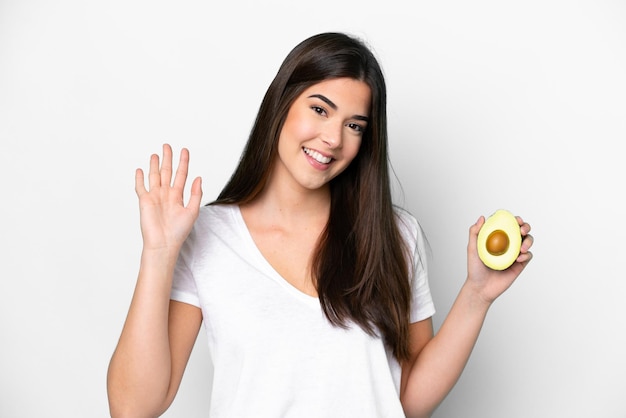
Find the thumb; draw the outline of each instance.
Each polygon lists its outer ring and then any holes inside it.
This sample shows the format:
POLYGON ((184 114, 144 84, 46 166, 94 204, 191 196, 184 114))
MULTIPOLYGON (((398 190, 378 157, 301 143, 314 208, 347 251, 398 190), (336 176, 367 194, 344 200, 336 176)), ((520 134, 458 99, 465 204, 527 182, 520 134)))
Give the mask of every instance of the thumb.
POLYGON ((477 246, 477 240, 478 234, 485 221, 485 217, 481 215, 476 222, 476 223, 471 226, 469 230, 469 234, 468 251, 471 253, 475 253, 477 246))
POLYGON ((202 189, 202 180, 200 176, 194 179, 191 187, 191 191, 189 200, 188 205, 189 208, 196 210, 200 207, 201 199, 203 194, 202 189))

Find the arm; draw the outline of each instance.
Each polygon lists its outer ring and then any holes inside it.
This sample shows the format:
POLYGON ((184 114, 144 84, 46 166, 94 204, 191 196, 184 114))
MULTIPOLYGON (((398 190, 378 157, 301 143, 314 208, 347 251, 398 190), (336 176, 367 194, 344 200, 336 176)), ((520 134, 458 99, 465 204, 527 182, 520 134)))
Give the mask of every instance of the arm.
POLYGON ((511 286, 533 256, 529 250, 534 239, 529 234, 530 226, 518 218, 524 238, 519 256, 514 265, 503 271, 495 271, 488 268, 480 261, 476 248, 477 234, 485 220, 482 216, 470 229, 468 249, 468 276, 438 333, 432 339, 432 324, 429 331, 427 324, 420 323, 412 324, 410 329, 412 357, 403 365, 400 397, 407 417, 412 418, 429 417, 455 385, 467 362, 477 339, 489 308, 495 299, 511 286))
POLYGON ((202 318, 199 308, 177 302, 171 302, 169 298, 175 264, 182 244, 189 233, 198 214, 201 197, 200 179, 194 180, 188 205, 183 206, 183 191, 187 176, 188 158, 187 150, 182 151, 179 165, 172 185, 172 151, 168 144, 163 146, 163 163, 160 168, 157 154, 150 157, 149 190, 145 189, 143 172, 138 168, 136 175, 136 191, 139 198, 143 247, 138 278, 129 310, 118 344, 110 362, 107 379, 107 386, 111 416, 153 417, 162 414, 172 401, 180 383, 185 366, 198 333, 202 318))

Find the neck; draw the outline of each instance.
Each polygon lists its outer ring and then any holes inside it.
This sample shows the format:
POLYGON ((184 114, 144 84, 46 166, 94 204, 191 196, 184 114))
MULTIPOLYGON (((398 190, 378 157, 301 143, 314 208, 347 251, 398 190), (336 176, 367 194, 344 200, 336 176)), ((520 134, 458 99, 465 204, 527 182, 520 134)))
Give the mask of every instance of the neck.
POLYGON ((277 182, 272 182, 270 178, 265 188, 250 202, 242 206, 242 208, 251 209, 259 214, 269 223, 287 225, 302 225, 303 220, 325 225, 328 219, 330 208, 330 188, 328 184, 321 188, 313 190, 305 189, 288 184, 281 184, 277 182))

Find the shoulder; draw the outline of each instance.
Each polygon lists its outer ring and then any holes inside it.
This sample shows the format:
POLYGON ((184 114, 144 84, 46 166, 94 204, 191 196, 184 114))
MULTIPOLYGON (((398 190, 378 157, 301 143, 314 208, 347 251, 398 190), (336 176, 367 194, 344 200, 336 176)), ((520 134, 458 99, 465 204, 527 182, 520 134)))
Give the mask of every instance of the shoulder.
POLYGON ((245 247, 245 242, 240 219, 239 207, 236 205, 229 205, 218 204, 201 206, 199 214, 194 224, 181 249, 180 254, 184 261, 191 265, 194 261, 219 254, 222 249, 226 247, 241 249, 245 247))
POLYGON ((419 223, 415 217, 407 210, 403 208, 398 206, 394 206, 394 211, 396 223, 400 232, 405 240, 410 240, 414 241, 422 237, 423 233, 422 229, 419 223))
POLYGON ((231 225, 236 219, 236 214, 239 208, 235 205, 217 204, 210 204, 200 207, 200 211, 194 226, 194 229, 209 229, 217 227, 220 225, 231 225))
POLYGON ((238 209, 237 205, 231 204, 208 204, 200 207, 200 211, 199 218, 217 219, 215 220, 230 218, 234 212, 238 209))
POLYGON ((418 225, 416 218, 406 209, 399 206, 394 206, 394 213, 396 217, 396 221, 398 222, 399 226, 414 227, 418 225))
POLYGON ((226 235, 236 227, 237 223, 237 216, 238 207, 234 205, 211 204, 200 207, 199 214, 187 239, 188 245, 198 245, 204 242, 212 236, 219 236, 226 235))
POLYGON ((416 218, 407 210, 398 206, 394 206, 395 217, 397 226, 403 240, 408 250, 413 253, 414 261, 426 259, 429 250, 426 235, 421 225, 416 218))

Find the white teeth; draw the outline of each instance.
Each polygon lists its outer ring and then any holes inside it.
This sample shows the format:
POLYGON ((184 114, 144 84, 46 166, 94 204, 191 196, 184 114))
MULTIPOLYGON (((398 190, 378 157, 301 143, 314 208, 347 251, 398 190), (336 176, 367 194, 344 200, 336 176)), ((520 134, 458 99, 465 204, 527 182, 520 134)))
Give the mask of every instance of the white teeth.
POLYGON ((305 153, 320 163, 325 164, 327 164, 331 162, 332 158, 330 157, 326 157, 321 154, 318 152, 304 147, 303 149, 305 153))

